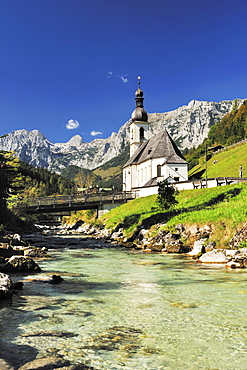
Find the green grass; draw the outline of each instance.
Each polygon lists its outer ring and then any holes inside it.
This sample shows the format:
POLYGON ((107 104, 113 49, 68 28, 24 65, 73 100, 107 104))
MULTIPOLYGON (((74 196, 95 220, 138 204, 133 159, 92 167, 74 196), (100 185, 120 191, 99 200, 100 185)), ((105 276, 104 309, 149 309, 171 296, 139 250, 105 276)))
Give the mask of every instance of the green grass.
POLYGON ((247 210, 246 206, 247 200, 247 183, 241 183, 241 184, 225 186, 207 189, 200 189, 181 191, 177 196, 178 204, 171 210, 163 211, 157 208, 156 195, 143 198, 139 198, 120 206, 100 218, 107 228, 114 229, 118 224, 123 224, 124 232, 127 238, 132 236, 138 227, 151 228, 157 232, 157 224, 161 223, 165 223, 165 228, 171 231, 175 231, 175 225, 180 223, 188 225, 196 224, 200 226, 207 224, 212 226, 214 231, 211 240, 216 241, 218 247, 226 247, 230 239, 247 219, 247 210))
MULTIPOLYGON (((247 142, 242 143, 234 145, 229 148, 222 151, 214 155, 213 155, 211 159, 207 161, 207 178, 220 177, 239 177, 239 168, 241 164, 243 167, 243 177, 247 177, 247 142), (218 161, 214 164, 214 160, 218 161)), ((205 171, 206 167, 205 162, 205 157, 200 158, 200 164, 192 168, 189 172, 189 177, 194 176, 201 171, 203 172, 203 177, 205 177, 205 171)))
POLYGON ((152 195, 142 198, 138 198, 113 209, 113 210, 101 217, 101 221, 102 221, 106 224, 106 228, 113 229, 119 224, 123 224, 124 226, 126 236, 131 236, 136 229, 136 227, 142 223, 145 219, 153 215, 157 214, 157 210, 152 209, 157 207, 156 198, 157 200, 157 195, 152 195))

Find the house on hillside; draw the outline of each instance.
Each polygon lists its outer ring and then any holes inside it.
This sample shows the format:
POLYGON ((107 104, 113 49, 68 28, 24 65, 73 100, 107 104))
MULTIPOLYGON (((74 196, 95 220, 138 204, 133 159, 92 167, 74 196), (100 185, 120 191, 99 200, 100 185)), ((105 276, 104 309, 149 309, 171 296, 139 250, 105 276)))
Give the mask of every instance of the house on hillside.
POLYGON ((158 183, 166 179, 168 182, 175 183, 188 180, 188 164, 168 132, 164 130, 151 137, 150 126, 147 113, 144 109, 143 100, 143 92, 140 87, 140 79, 138 76, 138 88, 135 93, 136 107, 132 114, 132 120, 130 126, 130 157, 123 169, 123 191, 137 191, 140 196, 145 196, 157 193, 158 189, 158 183))

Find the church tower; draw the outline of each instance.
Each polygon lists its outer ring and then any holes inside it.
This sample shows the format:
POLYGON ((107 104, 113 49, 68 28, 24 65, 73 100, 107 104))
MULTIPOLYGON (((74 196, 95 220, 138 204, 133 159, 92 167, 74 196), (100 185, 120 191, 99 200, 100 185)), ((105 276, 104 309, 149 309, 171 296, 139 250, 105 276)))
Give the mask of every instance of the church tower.
POLYGON ((132 121, 130 125, 130 157, 134 154, 138 147, 144 142, 150 139, 150 132, 149 130, 150 124, 148 121, 148 117, 147 113, 144 109, 143 100, 144 100, 143 96, 143 92, 140 87, 140 77, 138 77, 138 88, 136 92, 135 91, 136 109, 133 111, 132 116, 132 121))

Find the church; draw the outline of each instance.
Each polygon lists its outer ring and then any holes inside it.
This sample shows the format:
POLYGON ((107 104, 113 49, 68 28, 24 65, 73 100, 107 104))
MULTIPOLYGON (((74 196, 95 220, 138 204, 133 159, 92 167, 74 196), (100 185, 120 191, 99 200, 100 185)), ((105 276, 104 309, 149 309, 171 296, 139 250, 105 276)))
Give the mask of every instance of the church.
POLYGON ((130 157, 123 169, 123 191, 136 191, 140 197, 158 193, 158 183, 166 179, 167 181, 175 184, 184 181, 188 181, 188 164, 172 139, 166 129, 153 136, 151 136, 147 113, 144 109, 143 100, 143 92, 140 87, 140 77, 138 77, 138 88, 135 94, 136 107, 132 114, 130 126, 130 157))

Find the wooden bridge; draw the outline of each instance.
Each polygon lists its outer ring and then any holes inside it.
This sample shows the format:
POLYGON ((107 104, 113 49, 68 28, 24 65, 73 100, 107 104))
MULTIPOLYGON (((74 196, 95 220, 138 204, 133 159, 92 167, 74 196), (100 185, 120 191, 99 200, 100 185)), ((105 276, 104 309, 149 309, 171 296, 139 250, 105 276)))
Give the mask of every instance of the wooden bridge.
POLYGON ((19 208, 24 208, 26 212, 30 214, 39 213, 55 213, 72 211, 94 209, 98 210, 98 217, 117 206, 137 197, 135 192, 110 192, 112 193, 106 192, 108 193, 94 193, 78 195, 59 196, 61 195, 35 198, 30 199, 27 204, 23 205, 19 204, 19 208))

